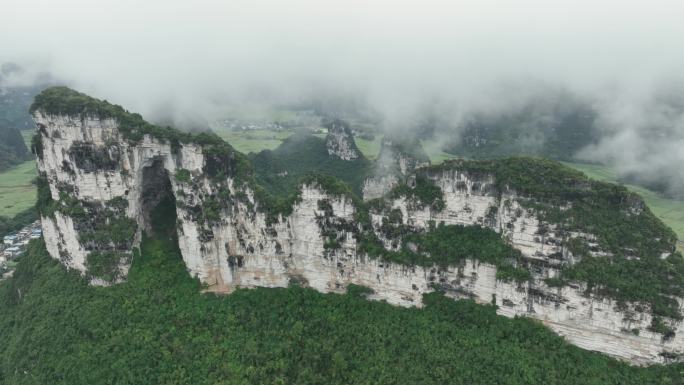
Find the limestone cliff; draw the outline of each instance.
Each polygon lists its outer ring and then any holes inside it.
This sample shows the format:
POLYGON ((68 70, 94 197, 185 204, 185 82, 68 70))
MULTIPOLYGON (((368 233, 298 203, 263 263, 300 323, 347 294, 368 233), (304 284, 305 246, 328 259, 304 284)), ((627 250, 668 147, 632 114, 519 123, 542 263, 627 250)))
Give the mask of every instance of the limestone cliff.
POLYGON ((335 119, 328 124, 328 134, 326 137, 326 145, 329 155, 334 156, 347 161, 359 158, 360 156, 360 152, 355 143, 352 132, 347 123, 341 120, 335 119))
MULTIPOLYGON (((372 288, 371 298, 403 306, 422 306, 422 294, 439 289, 449 296, 496 304, 498 313, 510 317, 520 315, 537 319, 576 345, 641 364, 677 360, 684 352, 684 327, 676 318, 658 317, 658 324, 667 326, 667 335, 653 328, 654 314, 646 303, 620 300, 592 292, 582 280, 550 285, 564 267, 573 265, 579 258, 609 258, 613 250, 603 246, 591 232, 568 230, 545 214, 548 210, 534 205, 529 195, 502 184, 491 172, 469 169, 458 164, 408 171, 405 180, 387 188, 377 181, 375 197, 385 196, 382 204, 367 208, 348 191, 326 178, 306 178, 287 205, 276 205, 250 180, 245 159, 210 134, 192 136, 152 126, 119 108, 70 92, 71 105, 52 100, 36 102, 32 112, 40 135, 36 151, 39 170, 46 183, 41 213, 47 250, 68 267, 86 273, 94 284, 109 284, 124 280, 144 229, 151 227, 150 210, 168 195, 176 201, 178 244, 189 273, 208 285, 209 291, 228 292, 238 287, 283 287, 295 281, 323 292, 343 292, 350 283, 372 288), (455 265, 405 264, 370 253, 362 243, 371 235, 389 252, 401 248, 403 234, 424 233, 438 224, 477 226, 493 229, 522 255, 511 263, 530 272, 525 280, 501 278, 498 265, 467 258, 455 265), (440 196, 428 202, 418 192, 427 185, 440 196), (588 249, 584 255, 574 246, 578 242, 588 249)), ((557 204, 558 213, 573 209, 571 204, 557 204)), ((630 205, 630 216, 640 216, 640 207, 630 205)), ((681 310, 684 303, 680 297, 671 298, 681 310)), ((671 249, 658 250, 666 258, 671 249)))
POLYGON ((381 147, 375 167, 375 174, 365 180, 362 190, 363 199, 368 200, 380 198, 388 193, 398 184, 413 172, 417 168, 429 166, 430 162, 429 158, 421 146, 419 141, 413 138, 409 139, 401 137, 393 137, 389 135, 382 138, 381 147))

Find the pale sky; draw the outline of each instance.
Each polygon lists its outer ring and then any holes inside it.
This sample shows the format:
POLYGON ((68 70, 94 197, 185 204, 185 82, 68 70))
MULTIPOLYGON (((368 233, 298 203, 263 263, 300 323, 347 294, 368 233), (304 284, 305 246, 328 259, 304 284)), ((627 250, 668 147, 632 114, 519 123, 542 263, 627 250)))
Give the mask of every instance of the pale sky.
POLYGON ((454 0, 448 1, 352 0, 3 0, 0 24, 0 63, 13 61, 27 69, 24 77, 4 80, 5 84, 30 81, 33 73, 43 71, 81 91, 115 102, 152 119, 197 115, 212 120, 226 104, 257 97, 273 102, 292 101, 320 89, 363 96, 384 118, 389 129, 403 123, 427 100, 438 100, 446 119, 455 121, 474 109, 511 108, 544 87, 566 89, 593 102, 599 114, 598 127, 606 133, 602 141, 581 153, 584 158, 609 163, 625 173, 636 172, 648 179, 666 180, 682 192, 684 187, 684 98, 684 0, 454 0), (660 138, 649 133, 652 127, 664 127, 671 135, 660 138))
POLYGON ((611 86, 640 89, 669 76, 680 76, 684 64, 684 1, 519 0, 413 1, 333 0, 223 0, 4 0, 0 36, 0 61, 14 61, 46 69, 83 90, 145 112, 155 103, 170 102, 183 106, 201 106, 204 101, 241 93, 244 87, 263 86, 286 95, 296 95, 315 85, 365 91, 381 105, 403 105, 426 93, 443 93, 464 98, 499 80, 526 79, 569 85, 580 90, 611 86))

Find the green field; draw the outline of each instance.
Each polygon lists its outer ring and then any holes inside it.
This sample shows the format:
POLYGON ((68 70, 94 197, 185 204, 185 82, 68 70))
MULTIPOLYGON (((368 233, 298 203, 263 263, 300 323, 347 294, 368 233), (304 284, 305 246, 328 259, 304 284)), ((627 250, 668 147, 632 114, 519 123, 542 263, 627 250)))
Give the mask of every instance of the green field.
POLYGON ((381 142, 382 136, 377 136, 372 140, 363 139, 356 137, 355 139, 356 145, 366 158, 372 160, 376 159, 379 153, 381 146, 381 142))
MULTIPOLYGON (((636 185, 624 184, 628 189, 640 195, 644 200, 655 215, 674 230, 680 240, 684 240, 684 201, 666 198, 660 194, 636 185)), ((568 166, 583 172, 591 178, 608 182, 619 183, 616 173, 606 166, 563 162, 568 166)), ((680 242, 680 249, 682 245, 680 242)))
MULTIPOLYGON (((218 135, 230 144, 237 150, 245 154, 252 152, 257 153, 263 150, 272 150, 276 148, 286 139, 296 132, 293 130, 281 130, 279 131, 262 129, 264 130, 235 131, 227 130, 214 130, 218 135)), ((315 134, 315 136, 321 137, 325 137, 325 134, 315 134)))
MULTIPOLYGON (((12 217, 18 213, 27 209, 35 204, 36 196, 36 188, 31 182, 37 175, 34 160, 30 160, 2 172, 0 172, 0 216, 12 217)), ((30 142, 34 132, 33 130, 26 130, 21 132, 23 138, 30 149, 30 142)))
POLYGON ((11 217, 22 211, 34 205, 36 200, 36 187, 30 182, 37 176, 35 164, 35 161, 31 160, 23 163, 0 173, 0 216, 4 216, 11 217))
POLYGON ((432 164, 437 164, 441 163, 445 160, 459 158, 456 155, 447 153, 442 150, 442 141, 432 140, 422 140, 421 143, 425 151, 429 157, 432 164))
POLYGON ((236 149, 242 153, 257 152, 268 149, 272 150, 279 146, 283 140, 295 133, 291 131, 255 130, 241 131, 216 130, 216 133, 222 138, 229 143, 236 149))

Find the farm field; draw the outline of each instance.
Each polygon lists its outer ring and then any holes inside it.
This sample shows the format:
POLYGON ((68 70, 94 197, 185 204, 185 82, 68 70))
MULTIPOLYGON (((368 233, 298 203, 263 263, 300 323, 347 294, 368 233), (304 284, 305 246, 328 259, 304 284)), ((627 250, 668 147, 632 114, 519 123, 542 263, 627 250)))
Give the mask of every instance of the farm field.
POLYGON ((35 204, 36 198, 36 187, 32 184, 32 180, 37 176, 35 161, 30 160, 4 171, 0 175, 0 216, 12 217, 20 212, 29 208, 35 204))
MULTIPOLYGON (((0 216, 11 217, 29 208, 35 204, 36 196, 36 187, 32 184, 32 180, 37 176, 37 173, 34 160, 30 160, 13 167, 0 173, 0 216)), ((26 145, 30 150, 30 144, 34 131, 32 130, 22 130, 21 133, 26 145)))
POLYGON ((257 152, 268 149, 272 150, 279 146, 287 137, 291 136, 295 132, 287 130, 280 131, 270 130, 228 131, 230 130, 214 130, 218 135, 230 144, 237 150, 246 154, 250 152, 257 152))

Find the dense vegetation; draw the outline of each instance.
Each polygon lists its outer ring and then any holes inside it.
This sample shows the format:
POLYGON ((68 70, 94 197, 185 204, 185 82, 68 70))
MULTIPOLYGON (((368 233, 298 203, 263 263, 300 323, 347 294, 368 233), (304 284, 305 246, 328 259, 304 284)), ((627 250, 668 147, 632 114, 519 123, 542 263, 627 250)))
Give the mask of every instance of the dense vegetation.
POLYGON ((498 191, 511 190, 523 195, 520 202, 529 208, 534 210, 544 219, 559 226, 558 232, 580 231, 596 235, 602 248, 612 253, 611 257, 590 257, 587 244, 571 244, 572 251, 583 258, 579 263, 564 269, 563 278, 587 283, 591 292, 623 300, 646 302, 651 305, 655 314, 680 318, 679 306, 670 296, 684 296, 684 258, 676 252, 666 258, 661 258, 661 253, 675 251, 675 234, 654 216, 639 197, 622 186, 591 180, 581 173, 565 167, 557 162, 530 158, 512 158, 504 160, 476 161, 457 160, 431 167, 426 172, 430 173, 450 169, 462 170, 474 176, 483 175, 493 175, 498 191), (560 209, 569 203, 571 208, 560 209))
MULTIPOLYGON (((33 128, 33 123, 28 112, 31 101, 38 91, 37 87, 2 87, 2 92, 0 92, 0 171, 32 158, 21 136, 20 130, 25 130, 33 128)), ((2 74, 0 74, 0 83, 2 83, 2 74)))
POLYGON ((396 199, 402 197, 406 197, 409 201, 422 207, 429 206, 432 210, 439 211, 443 210, 445 207, 442 190, 431 182, 426 179, 423 175, 418 175, 413 186, 410 186, 405 183, 401 182, 390 191, 388 195, 389 198, 396 199))
POLYGON ((561 160, 570 160, 582 148, 597 140, 600 133, 595 125, 596 113, 590 104, 566 92, 550 92, 543 95, 526 101, 518 108, 508 111, 489 113, 473 113, 466 117, 460 131, 453 141, 445 146, 445 151, 464 157, 478 159, 502 158, 519 155, 534 155, 561 160))
POLYGON ((380 257, 384 260, 407 265, 431 267, 436 265, 442 267, 463 265, 467 258, 489 263, 497 266, 497 278, 507 281, 512 280, 520 282, 529 280, 532 276, 525 268, 525 262, 520 252, 503 241, 500 235, 490 229, 477 226, 448 225, 440 224, 432 227, 425 232, 416 233, 407 229, 405 225, 401 225, 401 211, 393 209, 389 216, 384 220, 380 231, 390 239, 399 239, 401 244, 395 246, 396 250, 386 250, 374 234, 360 234, 359 238, 361 250, 367 253, 372 257, 380 257))
POLYGON ((127 282, 108 288, 90 287, 85 280, 48 257, 41 241, 34 241, 20 261, 14 277, 0 284, 0 382, 7 384, 220 384, 417 384, 651 384, 682 384, 684 365, 637 368, 570 345, 544 327, 528 319, 509 319, 496 315, 494 307, 447 299, 436 293, 425 296, 425 309, 407 309, 365 300, 356 294, 326 295, 304 288, 238 290, 230 296, 199 295, 200 284, 188 276, 177 250, 161 238, 144 240, 141 252, 134 259, 127 282))
POLYGON ((14 231, 17 231, 38 219, 37 211, 33 207, 23 211, 13 217, 8 217, 0 216, 0 238, 14 231))
POLYGON ((22 137, 20 131, 13 127, 3 126, 0 122, 0 171, 7 169, 31 158, 30 154, 22 137))
MULTIPOLYGON (((227 297, 199 294, 202 285, 189 277, 175 244, 175 202, 165 201, 152 214, 155 232, 136 252, 127 282, 108 288, 89 287, 86 280, 50 259, 41 242, 32 242, 13 278, 0 284, 0 383, 16 384, 169 383, 341 383, 394 383, 616 384, 683 383, 684 365, 637 368, 573 347, 533 320, 496 317, 495 307, 446 299, 436 292, 425 297, 425 309, 404 309, 360 298, 368 290, 352 286, 348 295, 326 295, 304 288, 239 290, 227 297)), ((584 280, 595 293, 650 303, 657 315, 679 316, 667 295, 682 295, 684 264, 678 253, 662 260, 658 251, 670 248, 674 238, 637 198, 620 187, 593 181, 554 162, 517 158, 504 161, 458 162, 426 169, 415 179, 415 185, 400 184, 389 196, 404 196, 436 210, 445 207, 441 190, 429 182, 430 174, 454 167, 475 175, 493 175, 499 192, 511 190, 521 193, 521 202, 565 231, 581 230, 594 234, 615 255, 600 259, 584 254, 581 263, 565 270, 561 280, 584 280), (569 211, 557 208, 571 202, 569 211)), ((356 197, 371 165, 365 158, 352 162, 332 161, 322 140, 309 136, 292 137, 278 149, 251 155, 254 171, 246 158, 210 134, 191 135, 151 125, 122 109, 68 90, 50 89, 34 107, 53 113, 92 114, 120 119, 129 140, 137 140, 146 133, 176 145, 196 140, 208 156, 206 173, 218 183, 228 175, 251 187, 260 207, 273 221, 278 214, 287 214, 298 197, 296 185, 313 182, 329 193, 351 197, 359 209, 357 222, 368 227, 368 209, 383 202, 363 203, 356 197), (79 107, 58 100, 63 92, 79 107)), ((360 248, 375 257, 413 265, 457 265, 468 257, 497 265, 499 279, 524 281, 530 278, 524 259, 492 230, 476 227, 433 225, 429 231, 416 234, 403 229, 399 210, 392 210, 381 230, 389 235, 397 231, 401 242, 394 251, 385 250, 375 236, 359 233, 360 248)), ((116 213, 99 211, 90 227, 82 230, 83 241, 125 243, 135 230, 131 222, 116 220, 116 213)), ((64 193, 56 203, 50 196, 45 179, 39 179, 38 208, 46 214, 58 209, 78 218, 88 217, 90 209, 64 193)), ((89 275, 114 281, 117 261, 124 257, 115 250, 94 250, 86 261, 89 275)), ((222 202, 207 199, 204 215, 218 217, 222 202)), ((173 177, 182 184, 192 184, 194 176, 187 170, 180 170, 173 177)), ((657 317, 652 328, 667 336, 668 329, 657 317)), ((95 152, 81 148, 85 161, 92 162, 95 152)), ((122 209, 123 202, 107 203, 112 210, 122 209)), ((586 245, 574 245, 574 252, 586 252, 586 245)), ((216 200, 247 197, 222 197, 220 188, 216 200)))
POLYGON ((280 196, 292 193, 299 184, 302 176, 314 170, 319 173, 333 176, 350 185, 354 193, 360 195, 363 182, 371 170, 373 163, 362 157, 349 161, 345 161, 338 158, 329 156, 324 139, 308 134, 296 134, 286 139, 276 150, 265 150, 257 154, 249 154, 255 170, 257 182, 270 192, 280 196))

